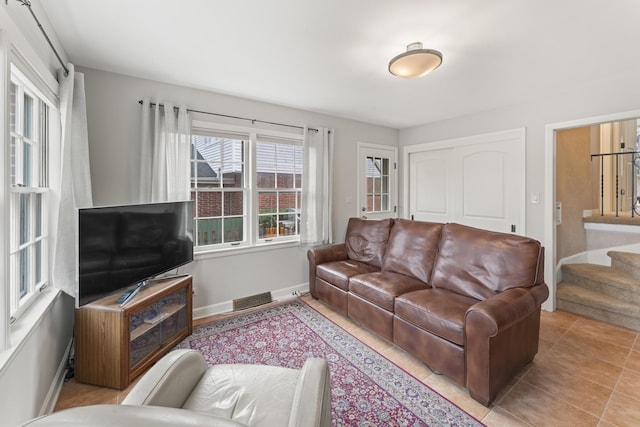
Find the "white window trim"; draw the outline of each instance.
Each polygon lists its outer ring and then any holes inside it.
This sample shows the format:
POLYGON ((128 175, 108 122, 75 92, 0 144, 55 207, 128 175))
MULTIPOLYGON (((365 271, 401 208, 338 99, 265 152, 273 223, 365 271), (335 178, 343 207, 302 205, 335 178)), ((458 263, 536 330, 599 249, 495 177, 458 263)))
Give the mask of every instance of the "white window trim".
POLYGON ((196 260, 224 256, 256 252, 300 245, 300 235, 278 237, 267 240, 258 238, 257 221, 253 221, 258 215, 258 199, 257 176, 255 172, 256 152, 256 141, 262 136, 278 139, 303 142, 303 137, 302 133, 276 131, 267 129, 232 125, 200 120, 192 120, 192 134, 221 132, 248 136, 249 146, 246 152, 245 166, 249 173, 247 189, 247 200, 251 201, 246 205, 247 229, 245 241, 239 243, 229 243, 225 244, 194 247, 194 256, 196 260))

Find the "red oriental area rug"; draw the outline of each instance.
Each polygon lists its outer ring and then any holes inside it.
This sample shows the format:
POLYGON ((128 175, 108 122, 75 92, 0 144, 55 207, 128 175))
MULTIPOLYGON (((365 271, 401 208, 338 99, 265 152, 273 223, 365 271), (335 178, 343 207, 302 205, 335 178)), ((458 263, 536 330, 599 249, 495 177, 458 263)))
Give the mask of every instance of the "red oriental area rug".
POLYGON ((185 339, 178 347, 199 350, 205 357, 209 365, 221 363, 240 363, 273 365, 299 369, 308 357, 323 357, 329 362, 331 378, 333 426, 461 426, 483 426, 483 424, 338 326, 301 300, 293 300, 284 303, 214 321, 195 328, 193 334, 185 339))

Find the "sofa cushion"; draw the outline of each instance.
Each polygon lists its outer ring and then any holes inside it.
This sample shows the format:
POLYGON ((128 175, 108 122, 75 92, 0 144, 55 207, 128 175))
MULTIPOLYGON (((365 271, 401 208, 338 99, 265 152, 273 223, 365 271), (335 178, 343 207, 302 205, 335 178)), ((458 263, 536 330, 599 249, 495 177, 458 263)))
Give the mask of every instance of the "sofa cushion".
POLYGON ((348 223, 345 241, 346 248, 350 259, 363 262, 380 268, 388 239, 390 230, 393 223, 393 219, 376 220, 366 220, 358 218, 350 218, 348 223))
POLYGON ((402 275, 397 273, 385 271, 381 271, 352 277, 349 282, 349 292, 358 296, 388 311, 393 312, 394 308, 394 301, 397 296, 409 292, 426 288, 428 285, 414 278, 402 275))
POLYGON ((395 315, 408 322, 418 327, 459 345, 464 346, 464 334, 465 314, 469 308, 480 301, 442 289, 425 289, 400 295, 395 301, 395 315))
POLYGON ((443 224, 427 222, 396 219, 390 233, 389 239, 382 263, 382 270, 395 272, 418 279, 425 283, 429 283, 437 251, 443 224))
POLYGON ((542 261, 543 253, 540 243, 533 239, 521 236, 478 229, 454 223, 444 225, 438 253, 430 283, 432 287, 446 289, 470 297, 483 300, 511 288, 522 287, 530 287, 542 281, 542 270, 539 265, 542 261))
POLYGON ((343 261, 337 261, 321 264, 316 267, 316 277, 320 278, 336 286, 345 291, 348 291, 349 287, 349 279, 356 275, 378 271, 377 267, 362 262, 351 260, 347 260, 343 261))

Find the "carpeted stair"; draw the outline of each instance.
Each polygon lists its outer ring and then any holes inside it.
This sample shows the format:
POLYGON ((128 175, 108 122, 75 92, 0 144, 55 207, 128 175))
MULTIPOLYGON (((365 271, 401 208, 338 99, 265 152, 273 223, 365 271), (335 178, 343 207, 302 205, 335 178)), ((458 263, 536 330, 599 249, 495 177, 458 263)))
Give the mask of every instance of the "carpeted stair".
POLYGON ((610 251, 606 254, 612 259, 611 267, 593 264, 566 264, 562 266, 562 281, 558 283, 556 297, 558 309, 578 314, 635 330, 640 331, 640 254, 615 251, 610 251))

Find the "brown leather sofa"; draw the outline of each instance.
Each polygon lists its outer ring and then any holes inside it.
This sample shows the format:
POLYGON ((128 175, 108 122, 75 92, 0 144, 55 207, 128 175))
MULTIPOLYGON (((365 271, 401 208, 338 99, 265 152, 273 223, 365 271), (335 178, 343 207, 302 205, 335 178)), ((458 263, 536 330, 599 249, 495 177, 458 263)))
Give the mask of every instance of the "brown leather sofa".
POLYGON ((308 250, 309 270, 309 284, 311 295, 418 358, 436 372, 441 373, 468 389, 472 398, 487 406, 524 366, 533 360, 538 348, 541 305, 549 296, 543 273, 544 249, 538 241, 527 237, 478 229, 454 223, 443 224, 399 219, 371 220, 350 218, 344 243, 308 250))

